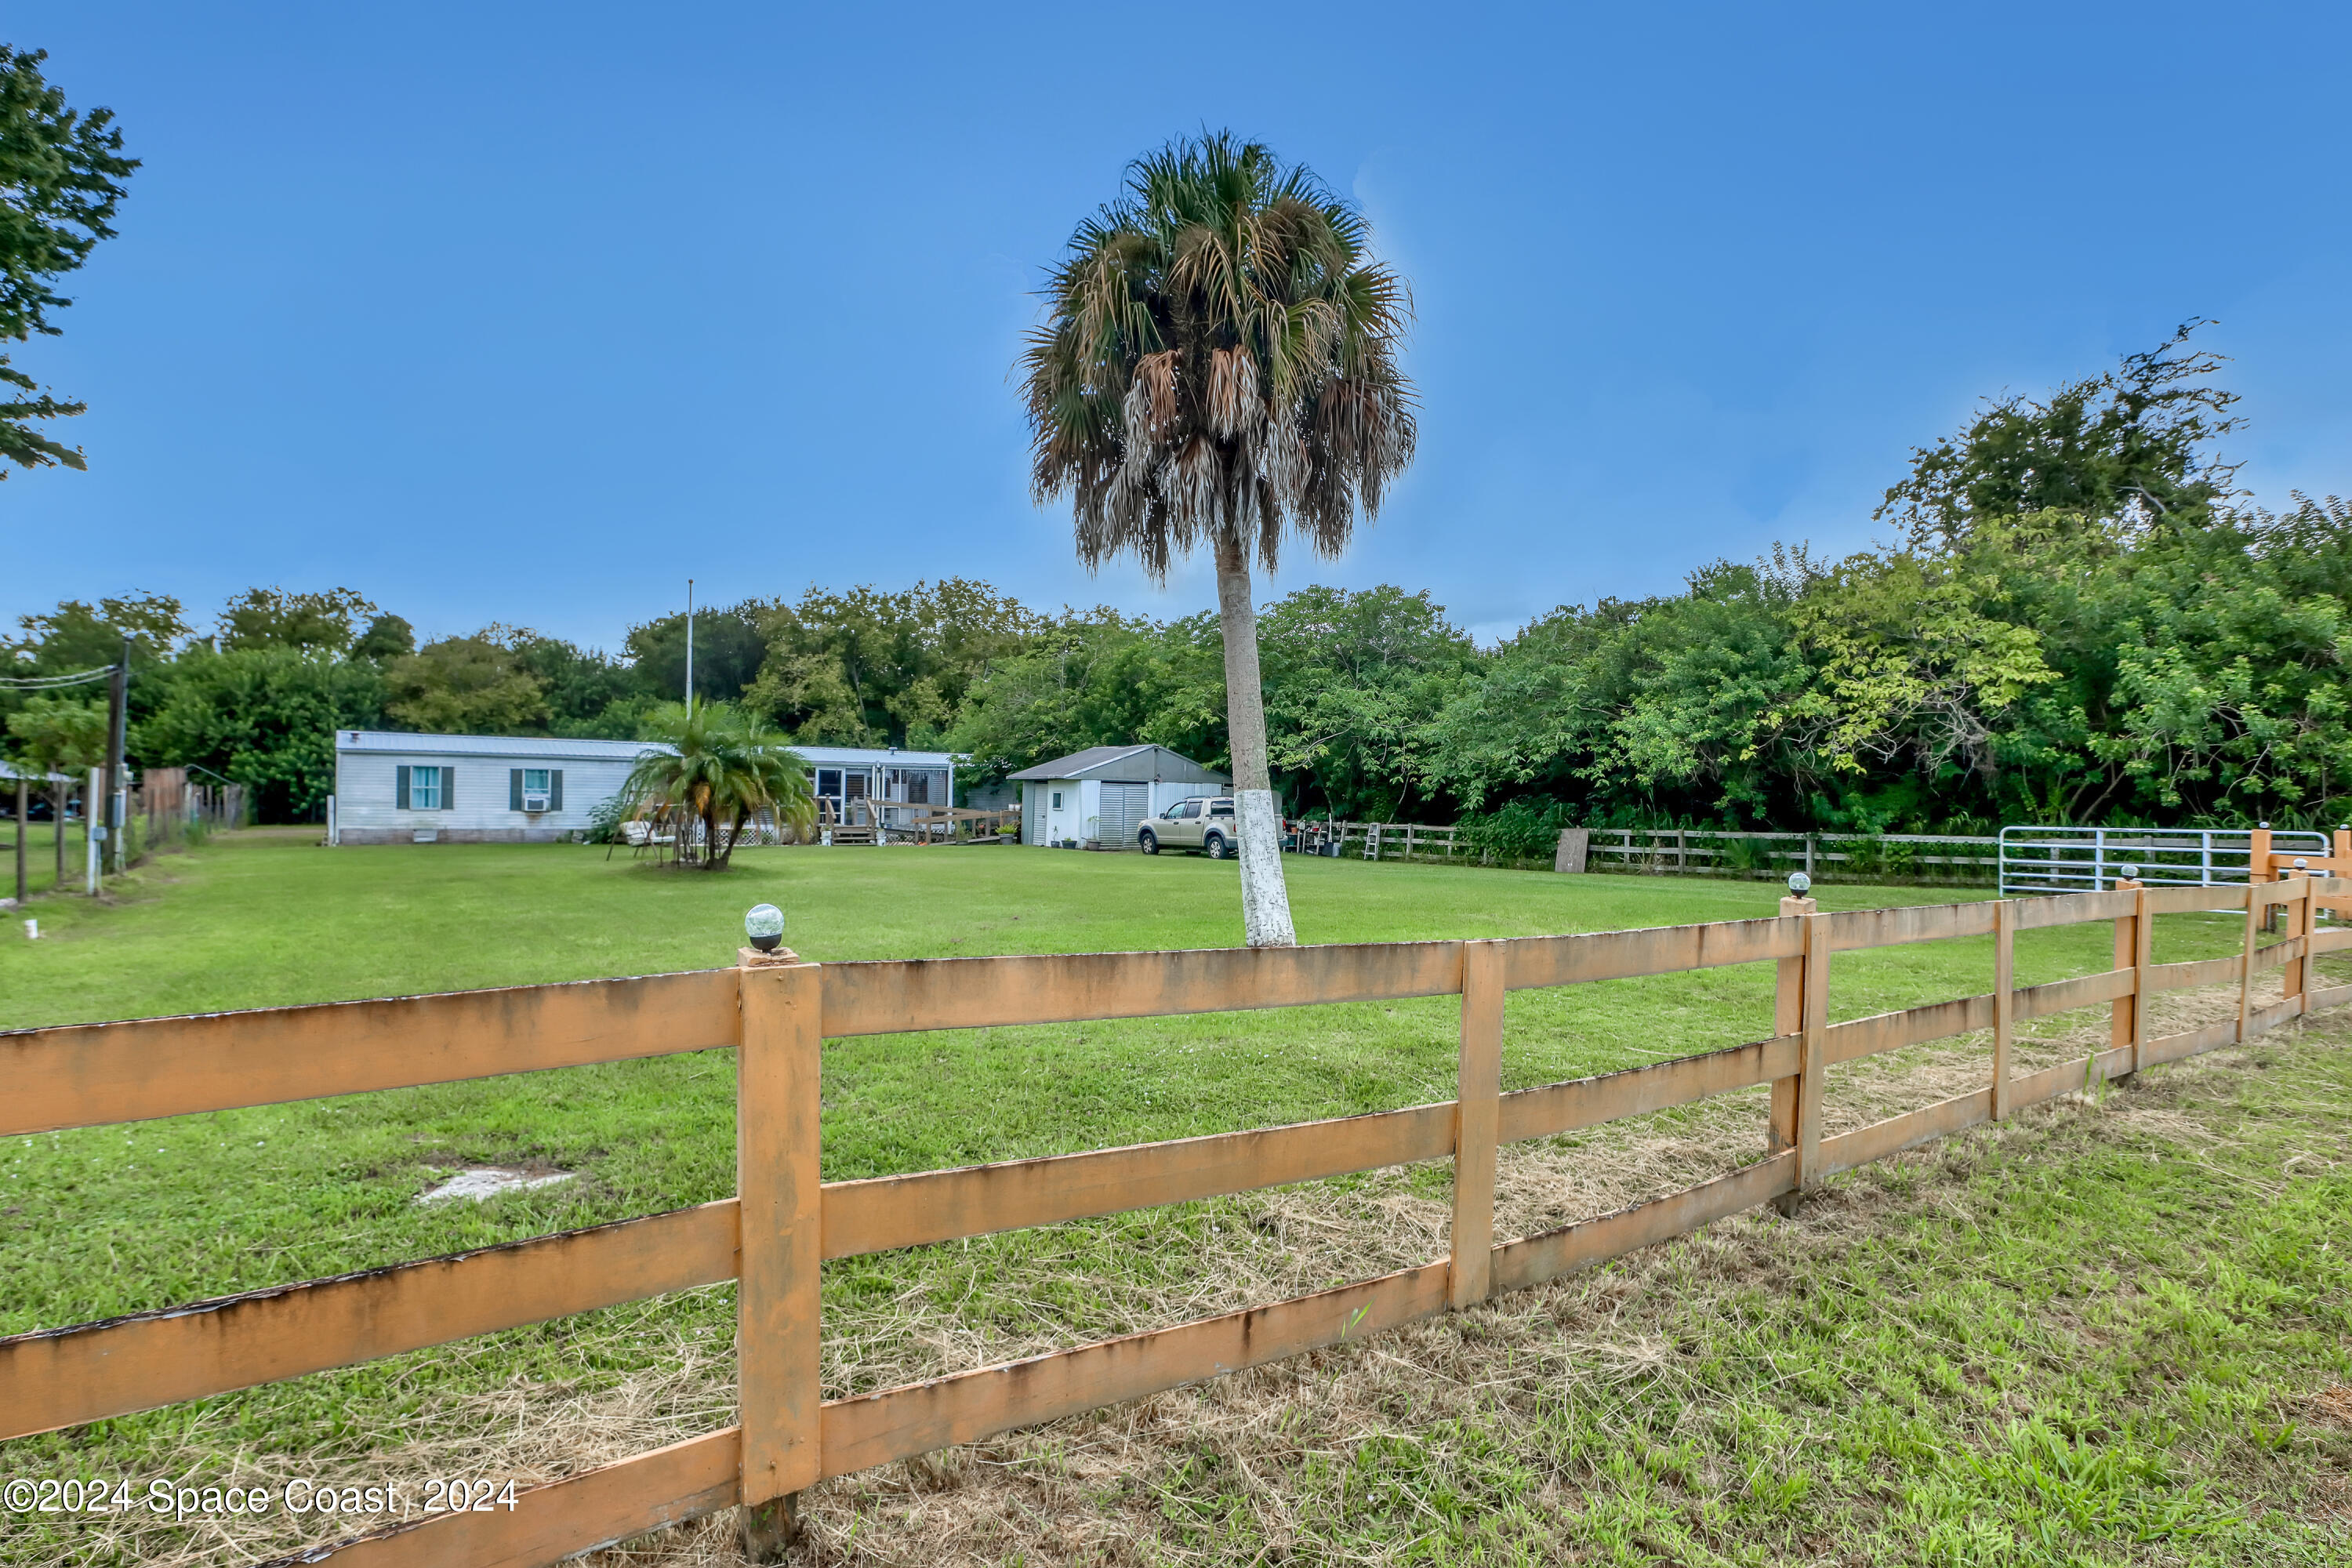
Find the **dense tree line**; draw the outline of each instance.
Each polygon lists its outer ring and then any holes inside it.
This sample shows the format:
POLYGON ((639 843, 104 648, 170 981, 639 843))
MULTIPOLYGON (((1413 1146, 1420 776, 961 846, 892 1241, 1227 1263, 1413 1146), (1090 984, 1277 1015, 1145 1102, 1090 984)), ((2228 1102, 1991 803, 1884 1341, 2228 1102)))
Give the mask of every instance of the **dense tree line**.
MULTIPOLYGON (((1265 606, 1259 630, 1272 766, 1290 811, 1361 818, 1479 821, 1501 841, 1537 842, 1557 822, 1930 831, 1979 829, 2005 821, 2331 824, 2352 814, 2352 725, 2343 679, 2352 635, 2352 505, 2302 499, 2276 513, 2250 504, 2210 449, 2233 423, 2211 361, 2181 340, 2047 397, 1993 404, 1951 439, 1920 449, 1880 511, 1895 538, 1839 562, 1789 547, 1757 563, 1713 563, 1673 595, 1559 607, 1493 648, 1478 648, 1424 593, 1307 587, 1265 606)), ((230 604, 202 636, 165 597, 71 603, 26 620, 5 653, 14 674, 54 674, 105 663, 131 639, 132 754, 142 763, 194 763, 257 788, 271 816, 314 812, 330 785, 334 726, 632 738, 684 681, 684 616, 646 622, 612 655, 509 626, 416 645, 408 624, 354 594, 256 590, 230 604)), ((950 580, 902 591, 824 591, 697 613, 695 684, 803 742, 948 747, 971 753, 977 780, 1092 744, 1152 740, 1208 762, 1225 760, 1223 666, 1215 612, 1161 621, 1098 609, 1041 615, 977 582, 950 580)), ((0 697, 16 750, 69 747, 94 729, 71 694, 0 697)))

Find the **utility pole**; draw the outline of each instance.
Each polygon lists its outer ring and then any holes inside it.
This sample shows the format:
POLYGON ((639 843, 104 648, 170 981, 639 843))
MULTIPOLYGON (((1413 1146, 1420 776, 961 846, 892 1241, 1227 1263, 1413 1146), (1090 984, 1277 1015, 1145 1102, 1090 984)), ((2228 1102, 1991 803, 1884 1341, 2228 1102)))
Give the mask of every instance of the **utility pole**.
POLYGON ((14 863, 16 900, 20 910, 27 900, 26 839, 29 824, 29 781, 21 771, 16 774, 16 826, 14 863))
POLYGON ((127 633, 122 639, 121 656, 110 675, 105 808, 108 845, 116 873, 127 870, 127 776, 125 770, 127 744, 127 693, 131 640, 127 633))
POLYGON ((693 579, 688 579, 687 595, 686 689, 685 699, 687 716, 691 721, 694 700, 693 656, 694 638, 693 579))

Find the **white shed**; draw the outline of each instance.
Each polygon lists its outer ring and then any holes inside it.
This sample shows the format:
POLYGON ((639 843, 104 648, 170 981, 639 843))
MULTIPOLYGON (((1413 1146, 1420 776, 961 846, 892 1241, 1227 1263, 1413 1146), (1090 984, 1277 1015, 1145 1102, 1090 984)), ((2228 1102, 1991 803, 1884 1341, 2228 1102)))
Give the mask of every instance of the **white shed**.
POLYGON ((1224 775, 1157 744, 1097 747, 1010 774, 1023 787, 1023 841, 1031 845, 1053 845, 1073 838, 1087 847, 1134 850, 1141 824, 1181 800, 1224 793, 1231 781, 1224 775))

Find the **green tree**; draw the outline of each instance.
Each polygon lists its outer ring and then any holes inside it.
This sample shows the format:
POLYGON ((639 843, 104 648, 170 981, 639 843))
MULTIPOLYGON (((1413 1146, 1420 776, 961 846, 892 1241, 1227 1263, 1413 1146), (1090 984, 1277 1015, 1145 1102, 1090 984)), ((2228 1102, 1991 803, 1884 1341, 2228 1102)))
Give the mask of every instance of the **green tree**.
POLYGON ((1858 775, 1876 765, 1906 763, 1931 773, 1957 763, 1990 784, 1998 768, 1995 739, 2011 712, 2032 688, 2057 679, 2043 658, 2036 629, 1999 613, 2000 575, 1982 562, 1990 548, 1955 557, 1926 556, 1908 551, 1853 556, 1794 608, 1796 636, 1818 663, 1818 679, 1774 717, 1778 721, 1818 720, 1818 745, 1834 766, 1858 775))
MULTIPOLYGON (((736 701, 758 675, 768 650, 754 603, 726 608, 700 607, 694 614, 695 700, 736 701)), ((646 690, 663 700, 679 700, 684 691, 687 658, 686 616, 682 612, 636 626, 628 632, 624 647, 646 690)))
POLYGON ((619 796, 623 817, 662 816, 682 828, 689 822, 702 825, 698 847, 684 831, 678 837, 679 858, 723 871, 744 824, 758 811, 766 810, 803 837, 814 830, 815 806, 804 760, 761 721, 727 702, 698 703, 690 715, 683 703, 665 704, 648 718, 647 737, 664 749, 646 752, 634 767, 619 796))
MULTIPOLYGON (((55 291, 61 279, 82 266, 99 242, 114 235, 111 222, 138 160, 126 157, 111 110, 75 112, 40 71, 46 51, 21 51, 0 44, 0 341, 23 343, 35 334, 59 334, 48 313, 72 302, 55 291)), ((81 414, 86 405, 56 397, 0 354, 0 457, 27 469, 58 463, 80 470, 88 466, 80 448, 68 447, 36 428, 36 423, 81 414)))
POLYGON ((526 631, 516 634, 509 643, 525 670, 540 683, 549 711, 551 731, 567 737, 622 739, 636 738, 641 724, 659 702, 638 670, 597 650, 586 649, 566 640, 526 631))
POLYGON ((350 651, 352 658, 367 660, 380 665, 416 651, 414 628, 406 619, 394 614, 380 613, 373 617, 350 651))
POLYGON ((45 694, 33 697, 7 717, 5 728, 11 741, 10 752, 31 771, 77 773, 104 764, 108 742, 108 713, 104 702, 45 694))
POLYGON ((373 626, 381 616, 377 606, 352 588, 337 588, 322 592, 289 593, 282 589, 256 587, 233 599, 220 616, 215 643, 225 650, 273 647, 323 650, 339 654, 349 652, 359 639, 362 625, 373 626))
POLYGON ((2236 467, 2210 456, 2206 444, 2239 426, 2229 411, 2238 395, 2210 383, 2221 357, 2189 347, 2189 337, 2203 321, 2192 320, 2155 350, 2126 357, 2119 369, 2060 387, 2042 401, 2014 395, 1989 405, 1959 434, 1914 450, 1911 475, 1890 489, 1874 516, 1901 524, 1917 549, 1955 546, 1982 521, 2040 514, 2101 521, 2132 515, 2155 527, 2200 522, 2231 494, 2236 467))
POLYGON ((543 689, 518 652, 501 641, 495 627, 475 636, 444 638, 426 644, 415 654, 394 659, 384 668, 385 713, 395 724, 425 733, 542 734, 551 717, 543 689))
POLYGON ((1160 743, 1215 767, 1226 759, 1223 668, 1217 618, 1208 612, 1165 626, 1104 607, 1065 615, 1032 638, 1025 651, 993 663, 971 686, 947 743, 971 759, 964 771, 972 781, 1000 779, 1011 772, 1096 745, 1142 742, 1160 743))
POLYGON ((1220 133, 1174 142, 1130 165, 1123 195, 1076 229, 1047 287, 1049 319, 1033 333, 1023 363, 1036 498, 1072 497, 1078 554, 1089 567, 1127 553, 1160 580, 1175 555, 1205 546, 1214 558, 1226 671, 1228 730, 1240 815, 1244 930, 1251 946, 1295 942, 1280 862, 1249 563, 1276 568, 1283 534, 1295 530, 1318 553, 1336 555, 1411 459, 1415 434, 1412 391, 1397 363, 1409 309, 1403 282, 1370 255, 1370 229, 1360 213, 1302 168, 1284 166, 1266 147, 1220 133))
POLYGON ((268 647, 221 651, 201 642, 186 649, 171 668, 158 707, 131 729, 131 754, 143 765, 201 765, 252 790, 257 815, 266 822, 312 818, 335 786, 334 731, 374 726, 382 721, 383 683, 373 666, 314 649, 268 647))
POLYGON ((1475 647, 1427 595, 1384 585, 1359 592, 1307 587, 1268 606, 1258 624, 1265 678, 1270 763, 1290 781, 1289 795, 1304 811, 1313 797, 1338 816, 1395 821, 1418 796, 1426 718, 1451 700, 1477 663, 1475 647))
POLYGON ((132 668, 165 662, 191 632, 179 600, 165 595, 138 595, 119 598, 100 598, 95 605, 78 600, 62 601, 53 612, 19 616, 19 636, 1 645, 14 673, 23 675, 60 675, 112 664, 121 655, 125 637, 131 641, 132 668))
POLYGON ((795 604, 772 603, 751 610, 767 645, 759 676, 745 691, 744 701, 809 742, 844 744, 898 743, 928 748, 942 744, 976 679, 1030 646, 1047 623, 985 583, 951 578, 891 594, 863 586, 841 594, 812 588, 795 604))

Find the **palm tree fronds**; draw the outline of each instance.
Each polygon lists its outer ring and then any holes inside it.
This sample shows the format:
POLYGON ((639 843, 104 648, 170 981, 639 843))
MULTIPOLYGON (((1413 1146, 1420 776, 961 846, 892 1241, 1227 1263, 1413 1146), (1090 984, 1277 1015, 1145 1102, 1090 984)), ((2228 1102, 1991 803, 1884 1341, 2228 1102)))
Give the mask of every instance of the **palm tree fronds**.
POLYGON ((1131 163, 1122 197, 1076 226, 1045 291, 1048 319, 1029 335, 1022 360, 1037 500, 1070 495, 1079 555, 1090 566, 1125 553, 1161 578, 1174 553, 1203 544, 1233 544, 1272 567, 1287 531, 1327 557, 1346 548, 1359 517, 1375 517, 1390 485, 1411 461, 1415 436, 1413 391, 1398 366, 1412 306, 1402 279, 1370 255, 1370 229, 1361 214, 1302 167, 1283 165, 1268 148, 1220 132, 1170 142, 1131 163))

